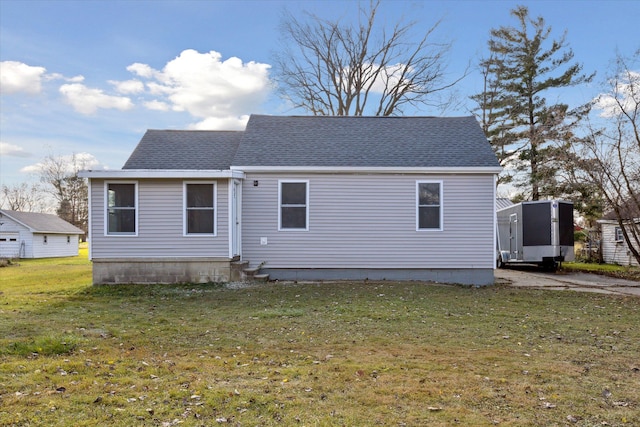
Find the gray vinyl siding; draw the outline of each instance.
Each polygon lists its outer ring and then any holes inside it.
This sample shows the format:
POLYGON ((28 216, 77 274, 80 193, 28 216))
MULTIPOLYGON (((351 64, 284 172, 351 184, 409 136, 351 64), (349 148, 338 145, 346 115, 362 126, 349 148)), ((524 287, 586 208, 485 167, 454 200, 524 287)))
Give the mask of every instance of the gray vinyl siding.
POLYGON ((243 258, 253 265, 264 263, 264 268, 475 268, 494 268, 494 186, 493 175, 418 175, 277 174, 247 174, 243 187, 243 258), (309 180, 309 231, 278 231, 278 180, 309 180), (416 181, 443 181, 443 231, 416 231, 416 181), (267 245, 260 245, 261 239, 267 237, 267 245))
MULTIPOLYGON (((203 180, 153 179, 121 180, 125 182, 137 181, 138 185, 138 213, 137 236, 105 236, 104 231, 105 208, 104 203, 104 179, 91 179, 91 200, 92 204, 90 237, 92 259, 105 258, 185 257, 229 257, 228 206, 228 180, 215 180, 217 191, 216 215, 217 219, 217 236, 204 235, 200 236, 183 236, 183 183, 203 180)), ((111 183, 119 180, 106 180, 111 183)))
POLYGON ((602 248, 603 262, 611 264, 616 264, 628 266, 629 265, 639 265, 631 253, 626 242, 624 241, 616 241, 615 234, 615 228, 619 225, 604 223, 602 225, 602 248))

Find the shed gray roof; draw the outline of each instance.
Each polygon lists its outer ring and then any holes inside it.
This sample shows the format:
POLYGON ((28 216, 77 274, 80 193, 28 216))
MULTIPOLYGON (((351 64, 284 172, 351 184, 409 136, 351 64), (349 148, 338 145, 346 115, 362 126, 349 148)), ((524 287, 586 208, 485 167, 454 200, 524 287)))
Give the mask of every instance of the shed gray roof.
POLYGON ((148 130, 126 162, 122 169, 169 169, 188 170, 192 169, 209 170, 226 170, 230 168, 232 160, 237 150, 240 139, 243 131, 205 131, 183 130, 148 130))
POLYGON ((349 116, 274 116, 252 115, 249 120, 240 145, 232 164, 236 166, 300 166, 339 167, 499 167, 499 163, 482 130, 474 117, 375 117, 349 116))
POLYGON ((0 210, 0 213, 29 228, 32 232, 41 233, 64 234, 84 234, 84 231, 55 215, 51 214, 28 212, 23 212, 7 210, 0 210))

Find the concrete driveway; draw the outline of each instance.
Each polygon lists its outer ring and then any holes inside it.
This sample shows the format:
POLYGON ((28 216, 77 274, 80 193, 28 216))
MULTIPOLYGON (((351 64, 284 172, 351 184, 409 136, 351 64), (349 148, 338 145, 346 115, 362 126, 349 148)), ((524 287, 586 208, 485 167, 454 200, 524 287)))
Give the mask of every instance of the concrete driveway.
POLYGON ((502 269, 496 269, 495 274, 496 284, 506 284, 516 287, 525 287, 539 289, 562 290, 569 290, 609 294, 640 296, 640 282, 618 279, 594 274, 573 272, 545 272, 533 267, 518 266, 502 269))

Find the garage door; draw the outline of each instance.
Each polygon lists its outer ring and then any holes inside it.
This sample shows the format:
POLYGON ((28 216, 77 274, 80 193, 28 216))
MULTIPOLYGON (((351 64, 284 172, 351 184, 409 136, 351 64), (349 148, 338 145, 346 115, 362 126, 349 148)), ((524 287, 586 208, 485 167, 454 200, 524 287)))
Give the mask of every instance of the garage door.
POLYGON ((15 258, 19 257, 20 244, 19 241, 19 233, 0 233, 0 258, 15 258))

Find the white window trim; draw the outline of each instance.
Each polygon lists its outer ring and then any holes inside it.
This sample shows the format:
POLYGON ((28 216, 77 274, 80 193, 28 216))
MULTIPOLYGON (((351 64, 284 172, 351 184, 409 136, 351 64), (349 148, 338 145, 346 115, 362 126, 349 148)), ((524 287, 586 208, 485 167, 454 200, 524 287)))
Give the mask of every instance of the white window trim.
POLYGON ((622 228, 619 226, 615 226, 614 229, 614 241, 617 242, 623 242, 624 240, 624 236, 622 232, 622 228), (620 234, 620 236, 617 235, 620 234))
POLYGON ((115 181, 111 180, 104 182, 104 204, 103 208, 104 222, 104 236, 109 237, 137 237, 139 232, 139 212, 140 208, 139 204, 138 181, 115 181), (109 233, 108 226, 108 222, 109 218, 108 213, 109 206, 108 205, 108 188, 109 184, 134 184, 134 189, 135 229, 135 233, 109 233))
POLYGON ((309 204, 309 199, 310 189, 309 180, 304 180, 286 179, 284 180, 278 180, 278 231, 288 232, 305 231, 309 231, 309 213, 310 209, 309 204), (306 183, 306 196, 305 203, 306 211, 305 210, 306 217, 305 222, 306 228, 282 228, 282 220, 281 216, 282 210, 282 185, 288 183, 306 183))
POLYGON ((217 191, 218 187, 216 181, 183 181, 183 233, 184 237, 217 237, 217 218, 218 214, 217 203, 217 191), (213 216, 214 214, 213 223, 213 233, 188 233, 188 229, 187 200, 187 184, 213 184, 213 216))
POLYGON ((444 189, 443 180, 417 180, 416 183, 415 202, 416 206, 415 210, 416 222, 416 231, 421 232, 440 232, 444 230, 444 195, 443 197, 444 189), (439 188, 440 192, 439 197, 440 202, 439 207, 439 220, 440 228, 420 228, 419 219, 419 211, 420 207, 419 200, 419 192, 420 184, 439 184, 439 188))

